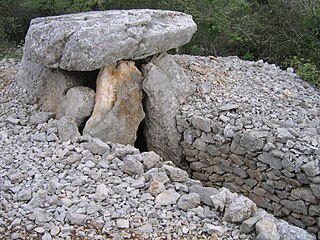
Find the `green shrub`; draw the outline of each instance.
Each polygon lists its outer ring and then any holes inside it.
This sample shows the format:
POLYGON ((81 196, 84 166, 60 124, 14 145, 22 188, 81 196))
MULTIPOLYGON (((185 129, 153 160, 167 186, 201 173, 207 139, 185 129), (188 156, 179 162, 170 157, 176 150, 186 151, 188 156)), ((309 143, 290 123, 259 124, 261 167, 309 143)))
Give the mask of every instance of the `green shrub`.
POLYGON ((310 83, 320 87, 320 72, 317 68, 316 64, 310 61, 303 58, 299 58, 295 56, 293 58, 287 59, 282 64, 286 67, 290 67, 294 68, 298 76, 302 79, 310 83))

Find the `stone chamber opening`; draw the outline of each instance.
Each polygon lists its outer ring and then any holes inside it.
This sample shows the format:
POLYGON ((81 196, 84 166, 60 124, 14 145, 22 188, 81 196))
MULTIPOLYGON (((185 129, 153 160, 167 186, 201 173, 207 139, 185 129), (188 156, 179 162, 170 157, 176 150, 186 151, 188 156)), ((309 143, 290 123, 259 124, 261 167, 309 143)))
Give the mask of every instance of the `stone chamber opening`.
POLYGON ((138 128, 136 142, 135 140, 134 147, 140 150, 140 152, 147 152, 148 150, 147 145, 144 134, 145 124, 145 120, 143 120, 140 124, 138 128))

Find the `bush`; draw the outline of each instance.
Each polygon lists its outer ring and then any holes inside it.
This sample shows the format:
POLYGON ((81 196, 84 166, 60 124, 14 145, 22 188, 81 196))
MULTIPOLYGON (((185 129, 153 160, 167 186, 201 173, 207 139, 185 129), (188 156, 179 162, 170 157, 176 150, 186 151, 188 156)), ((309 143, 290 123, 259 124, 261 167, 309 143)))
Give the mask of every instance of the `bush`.
POLYGON ((316 64, 310 61, 303 58, 299 59, 298 57, 294 56, 293 58, 287 59, 283 62, 283 66, 286 67, 290 67, 294 68, 298 76, 302 79, 306 81, 319 87, 320 87, 320 72, 317 68, 316 64))

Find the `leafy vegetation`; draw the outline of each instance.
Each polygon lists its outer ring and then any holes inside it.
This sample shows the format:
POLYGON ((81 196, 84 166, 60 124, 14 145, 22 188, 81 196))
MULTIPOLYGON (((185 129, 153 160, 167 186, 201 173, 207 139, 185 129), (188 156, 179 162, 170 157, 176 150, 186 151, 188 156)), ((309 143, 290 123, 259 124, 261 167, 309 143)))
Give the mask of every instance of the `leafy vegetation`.
POLYGON ((217 55, 221 56, 236 55, 246 60, 253 60, 262 59, 271 63, 275 63, 283 67, 293 67, 300 76, 313 84, 320 85, 319 75, 320 63, 320 0, 229 0, 225 1, 221 0, 178 0, 172 1, 158 0, 62 0, 0 0, 0 54, 10 43, 19 44, 24 38, 31 18, 42 16, 46 16, 95 10, 143 8, 167 9, 176 10, 192 14, 198 26, 198 30, 190 43, 179 50, 184 53, 202 55, 217 55))

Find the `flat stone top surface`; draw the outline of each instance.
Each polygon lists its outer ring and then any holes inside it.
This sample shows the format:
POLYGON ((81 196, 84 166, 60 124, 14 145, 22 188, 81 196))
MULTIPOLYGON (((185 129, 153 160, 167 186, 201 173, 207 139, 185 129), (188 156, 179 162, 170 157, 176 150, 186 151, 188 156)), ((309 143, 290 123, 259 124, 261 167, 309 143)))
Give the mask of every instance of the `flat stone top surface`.
POLYGON ((102 68, 115 62, 122 59, 141 59, 154 54, 167 51, 171 49, 179 47, 189 42, 197 27, 190 15, 178 12, 161 10, 140 9, 142 10, 118 10, 90 12, 50 17, 38 18, 32 20, 26 37, 24 53, 26 58, 30 60, 44 65, 49 68, 59 68, 71 71, 88 71, 102 68))

